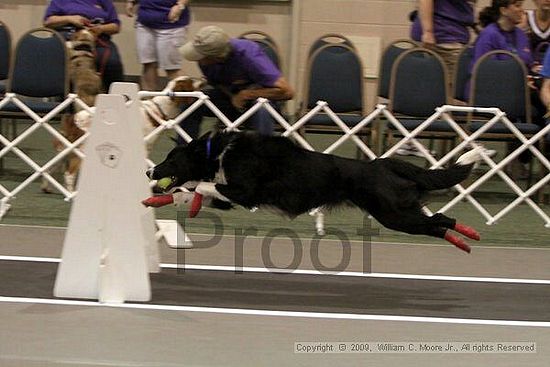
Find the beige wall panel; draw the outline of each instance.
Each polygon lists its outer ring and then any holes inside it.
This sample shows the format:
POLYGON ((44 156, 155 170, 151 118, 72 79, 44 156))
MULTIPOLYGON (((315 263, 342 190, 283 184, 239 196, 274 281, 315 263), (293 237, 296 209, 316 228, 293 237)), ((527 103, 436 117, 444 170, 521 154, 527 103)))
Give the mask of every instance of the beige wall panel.
MULTIPOLYGON (((255 5, 237 4, 230 6, 223 6, 213 4, 209 5, 207 4, 195 3, 192 8, 193 14, 189 37, 192 37, 195 32, 200 28, 207 25, 215 24, 225 29, 231 36, 235 37, 246 31, 255 30, 261 30, 267 33, 274 38, 279 47, 281 56, 283 60, 283 71, 287 74, 290 49, 290 42, 291 36, 290 32, 291 20, 290 8, 288 4, 274 5, 255 5)), ((192 63, 185 62, 183 68, 186 74, 188 69, 190 74, 194 75, 199 72, 198 68, 192 63)))
POLYGON ((333 1, 325 0, 304 0, 302 8, 303 15, 302 20, 305 22, 349 23, 390 25, 408 23, 407 15, 414 7, 414 3, 407 1, 400 1, 390 0, 382 1, 348 0, 333 1))
MULTIPOLYGON (((408 13, 416 6, 417 0, 292 0, 299 3, 288 2, 263 4, 251 1, 228 1, 224 3, 218 0, 192 0, 193 19, 189 31, 189 38, 202 26, 212 24, 220 25, 227 30, 230 35, 236 36, 245 31, 257 29, 265 31, 273 37, 278 43, 283 61, 283 72, 288 77, 294 69, 298 78, 294 86, 300 95, 307 54, 310 44, 320 35, 330 32, 341 33, 348 36, 359 36, 380 37, 381 49, 395 39, 408 37, 409 30, 408 13), (297 4, 299 9, 298 20, 299 29, 296 34, 292 34, 292 4, 297 4), (291 52, 291 40, 297 36, 298 42, 296 62, 290 66, 291 52)), ((10 27, 15 41, 27 30, 41 25, 47 0, 0 0, 0 19, 10 27)), ((140 74, 142 68, 137 61, 133 20, 124 15, 124 4, 118 1, 117 6, 122 23, 122 31, 114 39, 120 49, 126 74, 140 74)), ((365 79, 368 106, 373 104, 376 85, 376 79, 365 79)), ((184 62, 182 73, 197 76, 201 73, 195 63, 184 62)), ((478 11, 491 3, 491 0, 478 0, 476 6, 478 11)), ((524 5, 527 10, 534 7, 532 0, 527 0, 524 5)))
POLYGON ((11 30, 13 44, 17 41, 22 34, 33 28, 41 26, 45 8, 45 1, 26 1, 22 5, 23 1, 17 1, 7 0, 5 1, 0 1, 0 18, 11 30))
MULTIPOLYGON (((277 42, 281 48, 281 53, 286 65, 286 59, 288 59, 290 34, 290 8, 288 3, 261 5, 245 3, 238 3, 231 5, 224 5, 219 2, 200 1, 192 5, 193 16, 190 28, 190 36, 203 25, 216 24, 226 29, 230 35, 236 36, 245 31, 256 29, 260 29, 270 34, 277 42)), ((35 27, 41 26, 47 2, 46 0, 0 0, 0 19, 7 24, 11 31, 15 43, 24 32, 35 27)), ((126 74, 141 74, 141 67, 137 60, 135 42, 134 19, 127 17, 124 13, 124 3, 118 2, 116 4, 123 30, 113 38, 120 51, 126 74)), ((199 69, 193 63, 184 63, 183 72, 192 75, 200 75, 199 69)))

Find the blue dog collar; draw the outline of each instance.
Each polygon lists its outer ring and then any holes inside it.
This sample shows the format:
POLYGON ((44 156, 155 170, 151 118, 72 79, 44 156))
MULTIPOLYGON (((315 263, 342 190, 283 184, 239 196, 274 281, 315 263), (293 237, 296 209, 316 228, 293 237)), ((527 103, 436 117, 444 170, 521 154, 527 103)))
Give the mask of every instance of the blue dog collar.
POLYGON ((210 159, 211 153, 211 138, 208 138, 206 142, 206 158, 209 159, 210 159))

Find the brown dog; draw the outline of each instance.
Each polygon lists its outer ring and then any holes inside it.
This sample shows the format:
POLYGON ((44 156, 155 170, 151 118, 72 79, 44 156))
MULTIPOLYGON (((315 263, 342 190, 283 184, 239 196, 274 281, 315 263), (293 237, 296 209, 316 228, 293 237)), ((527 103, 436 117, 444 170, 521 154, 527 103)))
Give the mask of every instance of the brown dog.
MULTIPOLYGON (((143 123, 142 128, 143 136, 147 136, 164 121, 176 118, 181 113, 184 106, 193 103, 195 99, 194 97, 158 96, 141 102, 141 110, 143 123)), ((72 135, 66 135, 68 140, 73 141, 80 137, 89 127, 93 116, 86 110, 81 110, 74 116, 74 120, 69 122, 63 130, 72 135)), ((185 76, 180 76, 170 81, 163 91, 166 92, 190 92, 200 90, 204 84, 204 80, 185 76)), ((76 155, 72 154, 68 162, 67 169, 65 172, 65 184, 70 191, 74 190, 74 185, 80 164, 80 160, 76 155)), ((146 143, 147 155, 149 155, 159 135, 155 135, 146 143)), ((94 112, 95 108, 90 108, 94 112)))
MULTIPOLYGON (((102 82, 99 74, 96 69, 95 58, 95 36, 86 28, 74 33, 70 40, 66 44, 70 57, 69 74, 73 90, 84 103, 89 106, 93 106, 97 95, 102 92, 102 82)), ((64 183, 66 188, 70 191, 74 191, 75 180, 80 164, 80 160, 78 156, 71 152, 61 165, 64 166, 64 183)), ((74 115, 70 114, 66 114, 62 116, 61 128, 61 132, 69 142, 73 142, 83 135, 84 131, 77 126, 74 122, 74 115)), ((64 150, 66 146, 56 139, 52 142, 57 152, 64 150)), ((51 192, 48 181, 43 179, 41 189, 45 192, 51 192)))
POLYGON ((73 34, 67 45, 70 55, 70 78, 75 92, 83 102, 90 106, 94 105, 96 96, 102 92, 102 82, 99 74, 96 69, 95 56, 95 37, 88 29, 83 29, 73 34))
MULTIPOLYGON (((157 96, 150 99, 141 101, 141 111, 143 119, 142 131, 144 136, 148 135, 164 121, 176 118, 182 111, 183 107, 194 102, 195 98, 191 97, 161 96, 157 96)), ((163 92, 191 92, 200 90, 204 84, 204 80, 187 76, 180 76, 168 82, 167 86, 164 88, 163 92)), ((75 115, 75 124, 85 131, 90 126, 91 120, 91 116, 88 111, 83 110, 75 115)), ((147 154, 150 153, 158 136, 158 134, 149 140, 146 146, 147 154)))

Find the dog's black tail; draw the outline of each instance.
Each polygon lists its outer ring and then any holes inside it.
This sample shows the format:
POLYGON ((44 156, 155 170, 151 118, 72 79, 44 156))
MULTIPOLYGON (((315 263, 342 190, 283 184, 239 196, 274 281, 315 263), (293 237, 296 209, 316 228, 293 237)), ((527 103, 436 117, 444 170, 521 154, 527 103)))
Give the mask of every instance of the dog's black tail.
POLYGON ((400 175, 417 183, 420 188, 427 191, 444 189, 449 188, 465 180, 469 175, 473 167, 474 163, 480 159, 480 151, 484 148, 476 148, 460 156, 456 163, 447 169, 441 169, 427 170, 414 166, 418 169, 407 169, 403 166, 397 167, 401 164, 397 164, 394 168, 398 168, 397 170, 400 175))

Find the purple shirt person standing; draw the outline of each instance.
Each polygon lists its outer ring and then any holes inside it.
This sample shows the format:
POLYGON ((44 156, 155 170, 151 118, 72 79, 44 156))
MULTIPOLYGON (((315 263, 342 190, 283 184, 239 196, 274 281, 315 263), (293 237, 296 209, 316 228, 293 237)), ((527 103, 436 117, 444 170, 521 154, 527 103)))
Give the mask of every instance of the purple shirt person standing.
MULTIPOLYGON (((470 41, 470 28, 474 23, 474 16, 473 1, 465 0, 418 0, 418 10, 412 13, 412 24, 410 32, 411 38, 437 53, 444 61, 447 71, 447 79, 451 91, 454 83, 454 74, 459 55, 464 46, 470 41)), ((403 145, 396 153, 400 155, 422 155, 413 144, 408 143, 403 145)))
POLYGON ((139 0, 139 5, 137 21, 150 28, 159 29, 167 29, 184 27, 190 24, 190 9, 185 2, 179 2, 176 0, 139 0), (174 6, 180 6, 181 10, 179 15, 180 16, 170 22, 169 18, 170 12, 174 6))
POLYGON ((411 39, 421 42, 426 42, 423 38, 423 33, 433 33, 435 44, 455 43, 466 44, 470 41, 469 27, 474 24, 474 13, 472 1, 460 0, 420 0, 418 15, 414 20, 411 29, 411 39), (431 26, 428 18, 427 20, 428 24, 423 31, 423 6, 431 8, 431 26))
POLYGON ((190 15, 189 0, 127 0, 126 11, 127 15, 131 17, 135 16, 135 5, 139 6, 137 10, 136 33, 136 42, 138 59, 142 67, 141 87, 146 90, 157 90, 159 86, 158 68, 164 70, 169 80, 178 77, 182 65, 183 59, 178 50, 187 39, 187 27, 190 22, 190 15))

